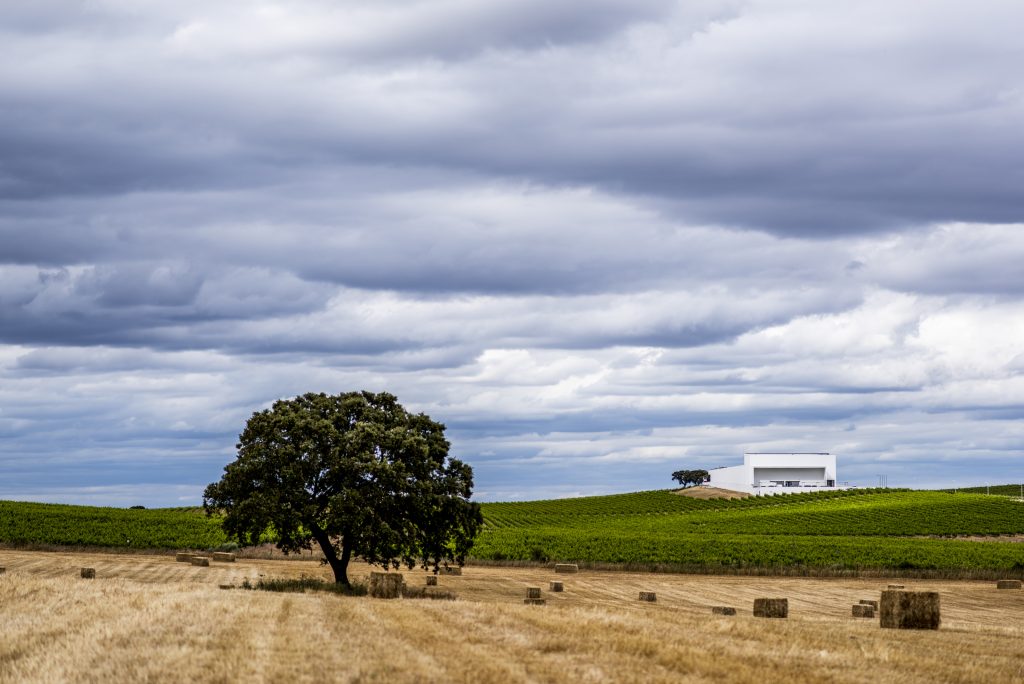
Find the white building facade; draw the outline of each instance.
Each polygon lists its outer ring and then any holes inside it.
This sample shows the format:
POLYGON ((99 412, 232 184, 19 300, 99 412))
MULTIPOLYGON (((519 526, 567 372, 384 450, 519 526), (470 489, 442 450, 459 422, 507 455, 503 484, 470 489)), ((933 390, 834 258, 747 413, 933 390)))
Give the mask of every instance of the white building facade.
POLYGON ((837 486, 836 460, 835 455, 828 453, 745 453, 743 465, 710 470, 708 486, 760 495, 768 495, 828 490, 846 489, 846 486, 837 486))

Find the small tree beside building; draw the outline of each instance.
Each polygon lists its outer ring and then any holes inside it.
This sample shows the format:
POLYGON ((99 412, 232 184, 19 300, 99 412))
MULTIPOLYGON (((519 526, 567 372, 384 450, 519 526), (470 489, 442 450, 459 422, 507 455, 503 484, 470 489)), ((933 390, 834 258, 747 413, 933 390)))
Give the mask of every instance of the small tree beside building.
POLYGON ((700 469, 694 470, 679 470, 672 473, 672 479, 676 480, 683 488, 702 484, 710 479, 708 471, 700 469))

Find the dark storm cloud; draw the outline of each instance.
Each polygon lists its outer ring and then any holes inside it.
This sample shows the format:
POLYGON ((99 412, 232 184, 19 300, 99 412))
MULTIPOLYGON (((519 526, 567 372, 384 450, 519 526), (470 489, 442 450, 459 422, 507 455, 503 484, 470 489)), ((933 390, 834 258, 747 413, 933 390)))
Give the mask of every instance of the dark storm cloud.
POLYGON ((287 9, 241 3, 181 3, 176 7, 151 7, 148 15, 111 4, 47 3, 31 8, 5 8, 0 32, 6 39, 10 70, 0 70, 7 105, 0 113, 0 197, 23 199, 71 194, 97 194, 252 184, 258 177, 280 175, 283 164, 311 163, 324 158, 335 164, 352 156, 368 163, 436 164, 430 156, 394 159, 388 149, 398 144, 409 149, 444 149, 426 139, 434 127, 415 120, 416 112, 397 113, 376 86, 360 94, 358 71, 377 69, 376 63, 431 58, 465 58, 484 50, 548 48, 600 39, 638 22, 657 18, 672 8, 667 0, 600 0, 583 10, 572 3, 531 2, 348 3, 343 9, 324 2, 296 2, 287 9), (301 75, 296 83, 274 66, 298 57, 311 59, 322 73, 301 75), (353 86, 350 107, 339 108, 330 96, 353 86), (383 113, 392 109, 380 127, 361 117, 383 113), (336 83, 331 71, 349 71, 353 81, 336 83), (295 144, 299 134, 309 143, 305 151, 295 144))
POLYGON ((794 316, 847 308, 861 300, 861 284, 854 279, 836 282, 834 273, 851 259, 846 249, 834 245, 806 244, 731 231, 673 226, 651 213, 588 191, 476 184, 470 192, 428 186, 395 193, 363 178, 361 185, 331 193, 329 183, 319 183, 323 196, 265 197, 259 192, 140 194, 110 200, 66 199, 53 202, 51 217, 36 206, 0 220, 9 267, 0 266, 0 340, 33 344, 138 346, 169 349, 219 349, 245 353, 310 352, 353 355, 401 351, 459 350, 467 362, 487 344, 594 349, 615 344, 693 346, 731 339, 753 328, 781 323, 794 316), (800 293, 790 291, 793 277, 804 281, 800 293), (47 256, 71 265, 46 267, 47 256))
POLYGON ((235 325, 251 317, 264 318, 297 315, 321 309, 331 294, 325 287, 302 281, 290 274, 255 268, 230 268, 201 272, 185 261, 140 262, 92 267, 44 269, 22 266, 0 266, 0 341, 16 344, 144 346, 174 349, 210 347, 201 332, 204 326, 235 325), (196 339, 188 341, 187 327, 196 325, 196 339))
MULTIPOLYGON (((4 87, 1 192, 17 198, 265 183, 317 165, 361 164, 436 167, 557 185, 591 185, 650 201, 677 217, 810 237, 879 230, 937 221, 1016 222, 1024 215, 1018 190, 1024 182, 1018 152, 1024 144, 1017 65, 1024 56, 1012 27, 1022 18, 1016 3, 988 2, 983 14, 950 2, 927 14, 879 2, 806 11, 778 3, 702 3, 694 10, 663 2, 625 3, 608 1, 586 8, 564 3, 412 3, 345 6, 308 2, 290 8, 184 3, 130 16, 135 31, 101 35, 87 22, 76 32, 63 22, 54 28, 52 53, 36 32, 18 33, 19 21, 10 26, 4 87)), ((125 12, 106 4, 101 13, 115 23, 125 12)))
POLYGON ((401 174, 409 190, 384 189, 385 177, 351 186, 352 171, 329 183, 287 185, 271 191, 142 194, 106 199, 65 199, 49 203, 49 214, 39 205, 7 204, 12 209, 0 222, 4 246, 0 256, 7 263, 55 266, 113 262, 95 270, 123 280, 131 270, 153 279, 156 255, 194 281, 197 276, 262 266, 269 270, 285 269, 304 279, 370 290, 398 290, 425 295, 464 292, 491 294, 571 294, 640 291, 671 282, 677 286, 706 283, 721 278, 742 283, 773 281, 785 287, 794 276, 810 283, 831 281, 851 256, 843 247, 780 241, 736 232, 678 226, 650 212, 592 191, 481 183, 479 179, 446 176, 443 188, 429 187, 433 174, 401 174))
POLYGON ((22 113, 7 111, 0 117, 5 130, 0 135, 0 199, 24 200, 67 195, 89 195, 201 187, 216 182, 227 185, 221 167, 223 159, 207 157, 201 149, 178 149, 175 140, 154 133, 126 130, 131 124, 124 122, 118 130, 105 130, 101 127, 77 126, 67 121, 38 122, 39 108, 32 108, 22 113))

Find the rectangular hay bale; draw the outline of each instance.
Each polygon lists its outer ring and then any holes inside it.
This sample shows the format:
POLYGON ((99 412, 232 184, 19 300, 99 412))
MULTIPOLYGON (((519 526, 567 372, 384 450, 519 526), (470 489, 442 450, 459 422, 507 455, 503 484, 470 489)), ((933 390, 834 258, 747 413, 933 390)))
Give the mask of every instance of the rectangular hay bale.
POLYGON ((639 600, 649 602, 656 602, 656 592, 644 591, 639 591, 639 600))
POLYGON ((226 552, 213 552, 212 556, 212 560, 216 562, 235 562, 236 558, 234 553, 226 552))
POLYGON ((560 563, 555 565, 554 570, 556 573, 560 573, 573 574, 578 573, 579 569, 577 564, 560 563))
POLYGON ((426 577, 426 583, 425 581, 426 586, 438 586, 438 579, 436 575, 430 575, 426 577))
POLYGON ((209 557, 203 556, 193 556, 191 559, 191 564, 194 566, 205 567, 209 567, 210 561, 209 557))
POLYGON ((873 610, 878 610, 879 604, 877 600, 868 600, 862 599, 858 601, 859 604, 872 607, 873 610))
POLYGON ((538 587, 527 587, 527 597, 532 599, 536 599, 541 598, 541 589, 538 587))
POLYGON ((880 626, 884 628, 905 629, 939 629, 941 623, 940 610, 940 601, 938 592, 895 590, 882 591, 880 606, 880 626))
POLYGON ((774 618, 788 618, 788 598, 759 598, 754 600, 753 613, 755 617, 774 618))
POLYGON ((405 586, 403 574, 399 573, 370 572, 370 580, 369 593, 371 597, 378 598, 391 599, 401 597, 405 586))
POLYGON ((190 563, 195 554, 189 553, 176 553, 175 558, 175 562, 183 562, 190 563))
POLYGON ((83 567, 80 571, 80 577, 83 578, 92 579, 96 577, 96 572, 94 568, 87 568, 83 567))
POLYGON ((450 566, 444 567, 444 566, 439 569, 440 574, 462 576, 462 568, 457 566, 450 566))
POLYGON ((736 610, 734 607, 722 606, 713 606, 712 609, 712 614, 721 615, 736 615, 736 610))
POLYGON ((1 566, 0 567, 0 575, 5 574, 6 570, 6 568, 1 566))
POLYGON ((1022 589, 1022 580, 997 580, 997 589, 1022 589))
POLYGON ((563 582, 559 581, 551 581, 549 584, 549 590, 552 592, 563 592, 564 589, 563 582))
POLYGON ((872 606, 863 604, 854 604, 852 607, 852 616, 858 618, 874 618, 875 610, 872 606))

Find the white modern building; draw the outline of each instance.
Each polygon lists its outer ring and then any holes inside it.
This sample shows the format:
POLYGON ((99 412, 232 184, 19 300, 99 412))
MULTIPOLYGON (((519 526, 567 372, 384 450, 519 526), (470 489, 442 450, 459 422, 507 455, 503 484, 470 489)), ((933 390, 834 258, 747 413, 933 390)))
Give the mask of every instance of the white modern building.
POLYGON ((845 485, 837 487, 836 456, 829 453, 744 453, 744 465, 710 469, 708 486, 760 495, 807 492, 812 491, 846 489, 845 485))

